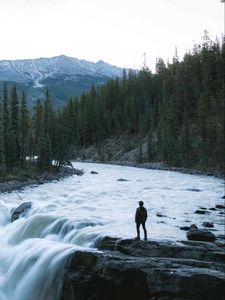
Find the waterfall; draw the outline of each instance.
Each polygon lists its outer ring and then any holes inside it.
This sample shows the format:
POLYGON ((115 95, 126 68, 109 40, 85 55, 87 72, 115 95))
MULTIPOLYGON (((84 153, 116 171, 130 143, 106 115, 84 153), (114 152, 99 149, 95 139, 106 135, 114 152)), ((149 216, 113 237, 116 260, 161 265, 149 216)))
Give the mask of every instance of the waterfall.
POLYGON ((95 242, 99 237, 106 236, 129 238, 135 237, 136 233, 134 221, 134 215, 139 200, 143 200, 148 211, 149 217, 146 224, 149 238, 160 239, 182 240, 186 238, 186 233, 178 228, 191 222, 200 227, 204 221, 213 222, 217 234, 224 234, 224 216, 217 210, 208 210, 217 204, 221 204, 224 193, 224 181, 216 178, 165 171, 140 169, 127 167, 109 165, 76 163, 75 168, 84 169, 84 177, 72 176, 66 179, 28 188, 19 191, 20 197, 25 202, 32 202, 31 208, 11 224, 11 213, 22 203, 16 193, 0 193, 0 300, 60 300, 61 287, 63 283, 65 268, 69 257, 77 250, 88 250, 97 251, 94 248, 95 242), (200 207, 205 207, 208 212, 207 215, 198 215, 193 212, 200 207), (92 170, 97 171, 98 175, 91 175, 92 170), (158 217, 159 214, 164 215, 163 219, 158 217), (119 178, 127 179, 119 182, 119 178))
POLYGON ((60 299, 61 288, 63 281, 65 267, 68 257, 77 250, 84 249, 88 246, 92 246, 98 234, 79 234, 80 229, 88 227, 92 227, 100 224, 100 222, 90 221, 86 220, 76 221, 66 218, 61 218, 46 214, 36 214, 25 216, 10 224, 10 211, 5 207, 1 209, 0 228, 0 244, 1 248, 0 255, 0 300, 55 300, 60 299))

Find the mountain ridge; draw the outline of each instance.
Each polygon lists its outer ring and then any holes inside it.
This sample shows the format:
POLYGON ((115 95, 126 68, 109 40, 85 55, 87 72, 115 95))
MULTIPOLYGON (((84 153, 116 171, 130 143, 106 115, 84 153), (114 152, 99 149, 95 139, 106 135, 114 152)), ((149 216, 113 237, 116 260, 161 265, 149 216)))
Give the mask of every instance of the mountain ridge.
POLYGON ((62 54, 62 55, 46 58, 42 57, 33 59, 5 60, 0 60, 0 81, 8 82, 10 86, 15 81, 28 95, 28 104, 32 106, 32 103, 36 101, 35 99, 44 97, 44 93, 46 89, 50 90, 54 102, 56 106, 62 106, 69 98, 77 96, 90 89, 93 84, 98 86, 104 84, 109 78, 121 77, 123 68, 111 65, 101 60, 95 63, 84 59, 79 59, 62 54))

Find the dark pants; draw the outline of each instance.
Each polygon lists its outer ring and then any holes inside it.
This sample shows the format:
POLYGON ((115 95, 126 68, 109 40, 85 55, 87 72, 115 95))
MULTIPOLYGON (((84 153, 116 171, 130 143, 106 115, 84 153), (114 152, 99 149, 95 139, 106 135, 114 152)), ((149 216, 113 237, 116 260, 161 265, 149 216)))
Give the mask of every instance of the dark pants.
POLYGON ((146 240, 147 238, 147 231, 145 226, 145 222, 136 222, 137 236, 139 239, 140 237, 140 226, 141 224, 144 231, 144 236, 146 240))

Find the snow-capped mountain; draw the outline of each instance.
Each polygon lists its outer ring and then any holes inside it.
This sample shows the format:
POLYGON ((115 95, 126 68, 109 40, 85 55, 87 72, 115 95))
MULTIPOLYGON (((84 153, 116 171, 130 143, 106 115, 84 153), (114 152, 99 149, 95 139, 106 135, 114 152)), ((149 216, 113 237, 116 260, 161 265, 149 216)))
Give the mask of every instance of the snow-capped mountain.
POLYGON ((37 97, 42 97, 46 89, 49 89, 52 94, 53 100, 61 106, 69 97, 77 96, 90 88, 92 84, 100 85, 106 82, 108 78, 120 77, 122 73, 122 69, 111 65, 101 60, 96 63, 84 60, 81 60, 63 55, 50 58, 27 59, 23 60, 4 60, 0 61, 0 81, 9 82, 15 82, 28 93, 28 100, 35 101, 37 97))

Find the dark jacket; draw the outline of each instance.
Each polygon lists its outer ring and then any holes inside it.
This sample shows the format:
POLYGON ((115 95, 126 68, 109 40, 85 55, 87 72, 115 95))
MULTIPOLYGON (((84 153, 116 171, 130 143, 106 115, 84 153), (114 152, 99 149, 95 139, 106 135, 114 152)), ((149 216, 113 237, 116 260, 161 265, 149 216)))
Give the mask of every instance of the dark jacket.
POLYGON ((135 222, 138 223, 146 222, 147 218, 147 211, 145 207, 143 205, 142 207, 138 207, 136 211, 135 218, 135 222))

